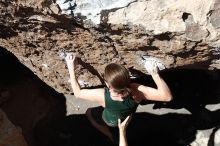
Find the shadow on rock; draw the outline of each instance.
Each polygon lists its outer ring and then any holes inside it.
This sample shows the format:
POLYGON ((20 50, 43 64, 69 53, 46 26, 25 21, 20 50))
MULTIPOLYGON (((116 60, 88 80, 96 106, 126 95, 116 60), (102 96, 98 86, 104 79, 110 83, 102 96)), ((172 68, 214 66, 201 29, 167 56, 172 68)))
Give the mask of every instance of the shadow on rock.
POLYGON ((6 39, 7 38, 14 37, 12 36, 16 36, 19 34, 10 27, 5 26, 1 24, 0 25, 1 30, 0 33, 0 38, 6 39))
MULTIPOLYGON (((155 146, 167 145, 172 146, 186 146, 195 140, 196 135, 198 128, 196 128, 193 115, 172 113, 161 115, 157 115, 149 113, 141 112, 143 113, 137 113, 132 117, 132 121, 127 129, 127 137, 129 145, 130 146, 142 145, 155 146)), ((51 123, 51 130, 51 134, 47 139, 50 145, 57 146, 73 146, 90 145, 99 146, 104 145, 109 146, 113 145, 109 139, 103 135, 89 123, 85 115, 70 115, 61 120, 57 122, 51 123)), ((219 124, 220 110, 212 111, 211 115, 214 120, 214 117, 219 124)), ((212 128, 217 123, 212 123, 208 128, 212 128)), ((116 135, 118 133, 113 133, 116 135)))
MULTIPOLYGON (((174 98, 171 102, 167 103, 159 102, 154 102, 150 101, 141 103, 144 105, 150 103, 154 103, 154 109, 165 108, 175 109, 179 109, 184 108, 191 112, 194 122, 195 126, 199 129, 205 129, 209 128, 214 123, 216 119, 213 119, 211 111, 204 106, 209 105, 214 105, 220 103, 220 70, 216 70, 208 71, 210 70, 190 69, 178 69, 174 70, 164 71, 160 73, 163 78, 166 82, 170 88, 174 98)), ((132 69, 129 70, 137 77, 133 82, 136 82, 152 86, 156 86, 151 77, 146 75, 139 71, 132 69)))
POLYGON ((41 130, 39 135, 43 135, 45 132, 49 131, 48 128, 50 124, 61 118, 65 117, 66 111, 65 99, 64 95, 57 92, 37 77, 34 73, 21 63, 19 61, 15 56, 4 48, 0 47, 0 64, 1 68, 0 75, 0 107, 7 115, 10 121, 18 127, 20 127, 25 138, 28 143, 28 145, 32 146, 39 145, 36 143, 40 142, 35 138, 40 136, 34 134, 36 129, 34 129, 35 126, 39 127, 41 130))
MULTIPOLYGON (((172 114, 168 114, 160 116, 152 114, 146 113, 138 113, 133 116, 132 121, 127 129, 127 135, 129 146, 143 145, 156 146, 167 145, 172 146, 176 146, 187 145, 195 139, 196 130, 192 122, 192 118, 190 115, 172 114)), ((53 123, 54 125, 53 131, 53 135, 50 140, 50 144, 54 146, 69 146, 76 145, 74 146, 83 145, 91 145, 98 146, 105 145, 109 146, 113 145, 110 140, 109 140, 90 124, 87 119, 85 115, 71 115, 62 120, 57 123, 53 123)), ((113 133, 116 135, 118 133, 113 133)))
MULTIPOLYGON (((26 67, 18 61, 16 57, 4 48, 0 47, 0 63, 1 67, 0 78, 0 93, 7 92, 4 96, 4 100, 1 100, 3 94, 0 94, 0 105, 7 115, 10 120, 16 125, 20 127, 27 141, 30 146, 79 146, 90 145, 99 146, 103 145, 108 146, 112 145, 110 141, 96 129, 91 124, 87 119, 85 115, 74 115, 66 116, 66 108, 64 95, 57 92, 38 78, 38 77, 26 67)), ((195 138, 196 133, 198 129, 206 129, 219 126, 220 120, 220 110, 210 111, 204 107, 208 104, 215 104, 219 103, 219 71, 189 70, 169 70, 171 71, 161 72, 161 74, 170 87, 174 96, 174 100, 171 102, 166 104, 159 102, 150 102, 155 103, 154 108, 170 108, 174 109, 185 108, 191 112, 192 115, 171 113, 162 115, 158 115, 147 113, 138 113, 134 115, 130 124, 127 130, 127 134, 129 146, 135 145, 162 146, 160 145, 179 146, 184 146, 190 144, 195 138)), ((155 86, 151 78, 142 74, 138 74, 136 70, 137 77, 135 82, 138 82, 152 86, 155 86)))

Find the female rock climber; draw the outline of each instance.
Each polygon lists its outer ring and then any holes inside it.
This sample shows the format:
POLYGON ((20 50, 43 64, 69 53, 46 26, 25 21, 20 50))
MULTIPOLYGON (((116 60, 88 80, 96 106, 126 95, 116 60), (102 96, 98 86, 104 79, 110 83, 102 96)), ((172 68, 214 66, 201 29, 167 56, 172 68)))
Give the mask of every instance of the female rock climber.
POLYGON ((68 53, 65 58, 67 65, 70 77, 71 86, 75 97, 80 98, 91 101, 96 102, 104 108, 89 108, 86 113, 87 116, 91 123, 99 130, 108 137, 114 142, 116 141, 115 137, 112 135, 112 131, 108 129, 116 129, 111 127, 118 127, 118 119, 124 121, 127 116, 131 116, 136 111, 137 107, 142 100, 148 100, 168 102, 172 99, 172 95, 170 90, 168 86, 158 73, 158 68, 155 62, 152 61, 150 64, 146 62, 145 67, 147 71, 152 77, 158 88, 154 88, 140 84, 136 83, 130 83, 130 79, 128 70, 123 66, 119 64, 113 63, 108 64, 105 68, 104 73, 104 79, 106 87, 102 88, 92 89, 81 89, 76 76, 75 71, 76 67, 78 63, 77 58, 74 54, 68 53))

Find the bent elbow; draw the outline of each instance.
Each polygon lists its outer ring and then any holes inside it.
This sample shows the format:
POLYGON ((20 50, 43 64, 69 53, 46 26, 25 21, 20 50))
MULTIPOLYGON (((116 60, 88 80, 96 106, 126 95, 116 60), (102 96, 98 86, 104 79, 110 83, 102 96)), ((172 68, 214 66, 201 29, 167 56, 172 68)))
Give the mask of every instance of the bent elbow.
POLYGON ((81 98, 78 96, 80 95, 74 94, 75 98, 81 98))
POLYGON ((75 98, 81 98, 80 91, 76 92, 74 94, 75 98))
POLYGON ((165 102, 169 102, 174 98, 171 96, 166 96, 164 99, 165 102))
POLYGON ((72 86, 73 93, 76 98, 80 98, 81 90, 80 86, 72 86))
POLYGON ((170 94, 161 94, 161 100, 164 102, 170 102, 173 98, 174 97, 170 94))

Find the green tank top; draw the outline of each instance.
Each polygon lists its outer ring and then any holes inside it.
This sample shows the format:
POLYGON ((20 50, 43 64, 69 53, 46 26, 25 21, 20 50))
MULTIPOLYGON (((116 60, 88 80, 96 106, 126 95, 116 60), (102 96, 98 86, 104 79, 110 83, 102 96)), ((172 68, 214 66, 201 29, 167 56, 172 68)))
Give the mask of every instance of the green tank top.
POLYGON ((114 127, 118 126, 118 119, 121 119, 122 122, 127 116, 132 114, 135 113, 136 110, 138 105, 131 96, 126 97, 123 101, 116 101, 111 98, 109 90, 106 88, 104 88, 105 92, 105 107, 103 111, 102 116, 103 120, 105 121, 108 126, 114 127))

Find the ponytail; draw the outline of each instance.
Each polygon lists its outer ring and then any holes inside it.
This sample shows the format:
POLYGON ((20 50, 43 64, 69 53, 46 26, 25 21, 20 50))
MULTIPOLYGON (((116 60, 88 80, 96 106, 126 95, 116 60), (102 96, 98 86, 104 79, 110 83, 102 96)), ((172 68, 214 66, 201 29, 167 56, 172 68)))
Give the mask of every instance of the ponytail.
POLYGON ((127 87, 126 87, 122 89, 114 89, 115 92, 123 95, 123 98, 125 98, 130 95, 131 95, 131 90, 127 87))

